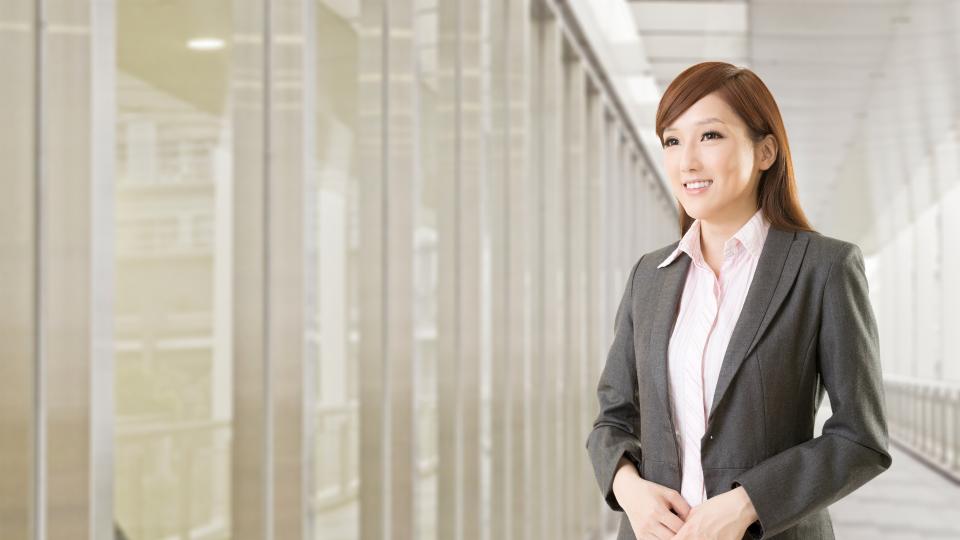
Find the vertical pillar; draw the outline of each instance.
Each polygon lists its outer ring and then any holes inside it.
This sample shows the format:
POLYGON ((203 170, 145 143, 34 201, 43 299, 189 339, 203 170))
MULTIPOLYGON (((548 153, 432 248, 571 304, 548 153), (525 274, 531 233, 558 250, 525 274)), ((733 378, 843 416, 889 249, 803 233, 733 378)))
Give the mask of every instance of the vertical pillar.
MULTIPOLYGON (((315 212, 314 149, 313 125, 315 121, 312 35, 314 2, 307 0, 268 0, 267 32, 269 37, 266 87, 267 91, 266 185, 265 212, 266 293, 267 303, 264 313, 267 332, 266 361, 267 368, 265 404, 267 418, 268 476, 267 492, 271 497, 268 510, 272 523, 266 538, 270 540, 308 538, 310 515, 308 509, 314 472, 309 458, 315 396, 313 371, 317 360, 306 348, 306 313, 316 313, 314 286, 315 269, 307 252, 314 219, 306 212, 315 212)), ((237 212, 238 219, 246 219, 242 212, 237 212)))
POLYGON ((44 0, 40 5, 40 18, 45 24, 39 56, 40 136, 37 202, 39 229, 36 236, 39 263, 37 269, 39 322, 36 373, 39 379, 37 400, 41 425, 37 457, 43 461, 37 480, 41 485, 38 536, 50 540, 85 538, 108 539, 112 534, 113 362, 112 341, 114 116, 113 3, 108 1, 44 0))
POLYGON ((452 133, 459 161, 456 173, 446 177, 458 183, 455 221, 457 260, 455 288, 458 301, 456 339, 459 348, 456 352, 460 364, 459 384, 462 407, 461 425, 462 535, 462 540, 479 540, 483 534, 481 518, 484 504, 481 494, 483 472, 481 449, 485 447, 485 432, 481 429, 480 392, 482 378, 481 367, 481 299, 482 235, 480 215, 484 164, 483 117, 484 111, 482 71, 483 65, 480 40, 481 0, 458 0, 460 4, 458 19, 458 41, 457 98, 455 108, 458 112, 458 129, 452 133))
POLYGON ((406 540, 414 536, 415 428, 413 413, 413 281, 415 182, 415 157, 419 152, 417 84, 414 49, 414 12, 412 0, 389 2, 375 1, 364 2, 361 8, 361 138, 363 142, 360 190, 361 250, 360 302, 361 458, 361 539, 380 539, 384 537, 406 540))
POLYGON ((567 184, 567 202, 564 217, 569 226, 568 242, 565 261, 568 270, 565 295, 569 300, 565 320, 566 331, 563 346, 567 354, 563 390, 563 462, 558 470, 566 473, 557 475, 564 481, 560 490, 564 499, 560 534, 566 538, 582 538, 587 534, 582 519, 587 510, 582 504, 581 494, 589 487, 584 481, 589 470, 587 456, 582 450, 584 427, 582 411, 585 407, 584 389, 587 385, 585 369, 587 358, 585 345, 586 337, 586 265, 588 260, 586 250, 586 171, 585 146, 586 132, 585 74, 577 56, 572 50, 566 50, 563 64, 564 114, 564 174, 567 184))
POLYGON ((388 202, 385 191, 387 118, 388 106, 386 91, 387 80, 385 68, 389 51, 383 44, 388 5, 382 0, 366 0, 362 3, 360 17, 358 143, 362 159, 359 164, 359 207, 360 235, 359 316, 360 320, 359 351, 360 362, 359 373, 360 460, 360 539, 365 540, 382 540, 389 527, 385 520, 388 498, 384 448, 387 444, 386 411, 384 388, 386 376, 385 349, 386 319, 383 312, 386 292, 384 277, 387 261, 384 245, 387 240, 384 218, 384 211, 388 202))
POLYGON ((309 526, 308 502, 311 471, 307 441, 311 426, 313 396, 312 357, 306 353, 304 312, 312 307, 307 281, 312 272, 307 255, 307 208, 316 208, 308 195, 314 192, 309 164, 313 145, 312 68, 307 28, 312 14, 310 3, 299 0, 244 0, 235 4, 234 137, 234 322, 234 407, 232 527, 234 539, 267 540, 307 537, 309 526))
POLYGON ((4 478, 0 491, 0 530, 5 539, 104 539, 112 536, 113 360, 112 352, 113 228, 113 60, 113 1, 19 0, 6 4, 0 18, 0 55, 8 69, 0 96, 0 117, 4 126, 0 165, 5 191, 0 232, 4 279, 0 291, 5 307, 0 323, 2 339, 0 374, 7 388, 0 395, 0 461, 4 478))
POLYGON ((233 94, 234 223, 233 274, 233 362, 234 378, 233 401, 234 421, 232 441, 231 486, 231 529, 235 540, 266 540, 271 532, 270 499, 266 487, 271 478, 269 464, 270 448, 266 442, 270 436, 266 403, 269 388, 267 358, 269 345, 265 318, 268 307, 267 280, 268 217, 266 201, 268 196, 267 123, 269 111, 267 81, 268 36, 264 27, 268 0, 241 0, 234 3, 233 68, 231 85, 233 94))
POLYGON ((418 108, 416 95, 418 91, 413 41, 415 29, 413 0, 391 0, 387 6, 386 28, 385 89, 387 105, 383 186, 384 235, 382 247, 385 259, 381 279, 384 284, 382 313, 385 317, 384 334, 380 336, 385 346, 383 361, 384 389, 381 399, 388 407, 386 411, 386 437, 380 441, 386 460, 389 501, 388 520, 391 540, 412 540, 414 532, 414 456, 415 430, 413 412, 413 265, 415 189, 414 158, 419 152, 418 108))
POLYGON ((495 0, 489 3, 488 19, 490 60, 490 133, 486 159, 490 190, 486 215, 488 219, 491 270, 490 297, 491 320, 490 339, 491 364, 490 417, 492 445, 490 489, 490 538, 508 539, 511 516, 512 500, 510 463, 509 459, 512 437, 509 420, 511 386, 513 382, 510 371, 509 345, 510 341, 509 252, 510 238, 509 189, 511 178, 510 161, 510 101, 508 65, 512 53, 507 42, 510 38, 509 3, 503 0, 495 0))
POLYGON ((536 245, 534 241, 536 199, 532 196, 534 187, 532 149, 533 139, 531 103, 532 94, 531 65, 532 30, 529 0, 504 0, 507 10, 507 29, 506 48, 509 53, 507 64, 508 119, 507 174, 507 221, 509 229, 507 252, 508 262, 507 304, 509 375, 509 405, 511 505, 509 538, 516 540, 538 536, 532 525, 535 508, 532 489, 533 465, 530 451, 532 424, 530 414, 530 395, 534 390, 531 371, 532 339, 532 283, 536 245))
POLYGON ((0 132, 0 177, 4 195, 0 200, 0 272, 4 277, 0 282, 0 300, 5 307, 0 312, 0 378, 5 383, 0 396, 0 461, 0 531, 12 540, 25 540, 36 538, 37 493, 36 488, 38 420, 35 365, 37 360, 39 329, 37 318, 38 268, 38 199, 39 153, 35 143, 39 129, 36 122, 39 106, 37 73, 39 48, 36 40, 34 0, 9 0, 0 13, 0 65, 5 66, 4 80, 0 87, 0 132))
MULTIPOLYGON (((606 226, 605 161, 604 112, 602 98, 595 88, 591 88, 587 98, 586 141, 587 149, 586 155, 588 176, 587 195, 588 206, 587 213, 586 279, 588 284, 587 299, 587 363, 585 397, 586 406, 584 411, 583 428, 587 433, 597 415, 596 383, 601 373, 606 344, 605 340, 608 314, 606 290, 607 272, 606 226)), ((597 497, 594 489, 593 471, 589 469, 587 484, 584 494, 583 506, 587 512, 588 530, 602 531, 600 519, 603 502, 602 497, 597 497)), ((583 459, 588 459, 585 447, 587 435, 582 435, 579 442, 583 459)))
POLYGON ((566 300, 564 287, 568 273, 565 257, 569 224, 564 214, 566 198, 566 178, 561 168, 563 146, 562 121, 563 89, 561 37, 560 25, 546 8, 539 20, 539 38, 540 100, 538 141, 540 148, 538 175, 541 186, 541 225, 543 242, 542 269, 535 276, 541 287, 540 315, 543 327, 539 336, 542 346, 533 375, 533 382, 542 388, 540 399, 540 414, 536 421, 541 433, 540 443, 534 446, 534 458, 538 464, 541 477, 538 490, 540 494, 541 535, 555 539, 560 535, 559 524, 562 502, 557 473, 560 469, 562 411, 560 387, 563 382, 563 371, 568 353, 564 348, 566 300))
POLYGON ((440 353, 438 385, 439 409, 438 442, 440 466, 438 512, 438 537, 476 539, 481 535, 481 449, 483 442, 480 426, 480 303, 481 231, 480 215, 482 147, 482 103, 480 31, 480 3, 476 0, 457 0, 439 3, 439 90, 441 107, 440 128, 440 198, 438 219, 440 353))

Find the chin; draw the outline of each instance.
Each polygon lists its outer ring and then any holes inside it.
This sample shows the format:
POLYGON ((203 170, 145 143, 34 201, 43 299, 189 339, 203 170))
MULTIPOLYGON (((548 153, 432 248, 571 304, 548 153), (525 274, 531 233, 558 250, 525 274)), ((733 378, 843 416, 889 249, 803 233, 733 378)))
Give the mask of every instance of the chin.
POLYGON ((709 220, 709 216, 710 212, 704 211, 703 209, 695 207, 691 208, 684 205, 684 209, 689 216, 694 219, 705 219, 705 218, 709 220))

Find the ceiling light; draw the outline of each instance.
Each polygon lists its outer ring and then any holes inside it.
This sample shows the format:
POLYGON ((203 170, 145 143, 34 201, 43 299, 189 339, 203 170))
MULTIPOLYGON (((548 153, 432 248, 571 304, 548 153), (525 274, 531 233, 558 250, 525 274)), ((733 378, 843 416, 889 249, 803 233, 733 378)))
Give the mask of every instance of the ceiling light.
POLYGON ((187 45, 189 49, 200 51, 218 50, 224 48, 224 40, 217 38, 195 38, 190 40, 189 40, 187 45))

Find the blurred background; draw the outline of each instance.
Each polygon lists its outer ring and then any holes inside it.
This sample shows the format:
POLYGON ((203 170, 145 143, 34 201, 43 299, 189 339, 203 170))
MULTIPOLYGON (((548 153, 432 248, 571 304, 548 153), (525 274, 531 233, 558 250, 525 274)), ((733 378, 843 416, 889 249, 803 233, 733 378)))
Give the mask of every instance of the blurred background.
MULTIPOLYGON (((614 314, 630 268, 640 255, 679 239, 676 204, 663 175, 653 116, 662 91, 681 70, 702 60, 721 60, 752 68, 774 92, 786 122, 803 207, 818 231, 862 246, 880 331, 893 467, 830 509, 838 538, 960 538, 960 365, 949 341, 960 331, 957 231, 960 226, 960 2, 954 0, 726 1, 528 0, 3 0, 0 4, 0 421, 0 537, 4 540, 438 539, 609 538, 620 519, 602 500, 584 446, 596 412, 596 383, 611 340, 614 314)), ((830 412, 825 399, 817 431, 830 412)))

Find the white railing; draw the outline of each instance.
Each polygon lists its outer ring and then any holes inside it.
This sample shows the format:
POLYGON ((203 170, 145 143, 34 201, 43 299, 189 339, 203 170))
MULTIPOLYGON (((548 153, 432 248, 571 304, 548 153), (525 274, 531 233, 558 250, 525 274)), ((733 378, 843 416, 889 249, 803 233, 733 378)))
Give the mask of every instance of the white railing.
POLYGON ((118 421, 116 441, 116 513, 118 525, 130 540, 222 540, 230 537, 229 513, 230 509, 231 425, 229 421, 131 422, 118 421))
POLYGON ((359 407, 356 399, 344 404, 318 406, 316 410, 318 426, 316 440, 316 447, 318 454, 315 464, 318 468, 316 489, 312 503, 313 510, 318 512, 340 505, 357 498, 359 486, 358 436, 359 416, 359 407))
POLYGON ((960 383, 916 379, 898 376, 886 375, 884 379, 888 412, 888 424, 891 439, 951 478, 960 481, 960 383))
MULTIPOLYGON (((316 488, 311 506, 316 513, 331 510, 357 501, 359 485, 359 404, 355 399, 346 403, 331 405, 321 405, 316 408, 318 429, 316 440, 317 458, 315 463, 318 468, 316 488)), ((437 474, 436 431, 437 406, 436 398, 418 398, 417 407, 418 459, 416 469, 420 479, 430 478, 437 474)))

